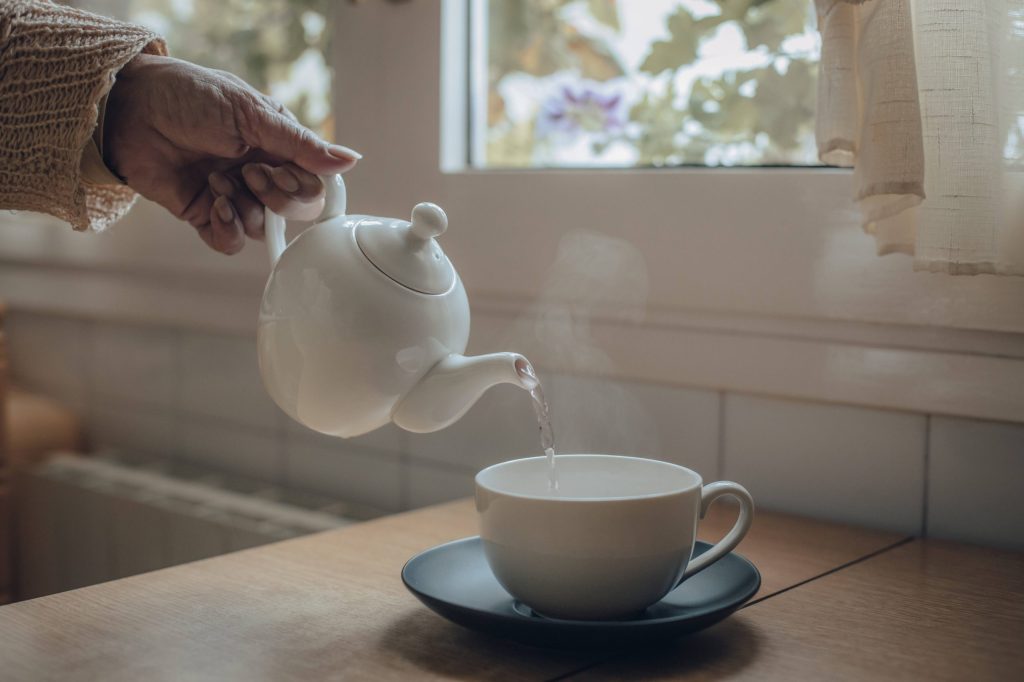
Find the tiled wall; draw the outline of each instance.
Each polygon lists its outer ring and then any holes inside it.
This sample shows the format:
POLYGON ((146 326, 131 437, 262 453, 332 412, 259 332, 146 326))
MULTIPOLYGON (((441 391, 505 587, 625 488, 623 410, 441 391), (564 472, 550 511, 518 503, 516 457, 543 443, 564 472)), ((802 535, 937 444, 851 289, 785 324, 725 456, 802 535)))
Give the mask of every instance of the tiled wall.
MULTIPOLYGON (((691 467, 708 479, 729 478, 747 485, 761 507, 899 531, 1024 548, 1024 426, 836 405, 806 403, 685 388, 542 374, 551 404, 558 450, 612 452, 659 457, 691 467)), ((87 416, 94 445, 167 455, 395 512, 470 494, 474 472, 491 463, 539 452, 530 404, 520 389, 504 385, 492 390, 457 424, 439 433, 415 436, 390 427, 349 442, 320 436, 290 421, 271 403, 260 384, 253 339, 14 312, 8 326, 14 375, 26 386, 58 397, 87 416)))

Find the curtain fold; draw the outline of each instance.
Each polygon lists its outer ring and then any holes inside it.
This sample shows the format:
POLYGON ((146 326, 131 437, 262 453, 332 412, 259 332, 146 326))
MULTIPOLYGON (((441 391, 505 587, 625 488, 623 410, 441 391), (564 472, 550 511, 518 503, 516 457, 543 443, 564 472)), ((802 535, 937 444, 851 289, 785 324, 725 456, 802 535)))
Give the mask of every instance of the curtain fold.
POLYGON ((963 274, 990 273, 1024 275, 1024 0, 815 0, 822 41, 817 128, 819 155, 824 164, 854 167, 855 198, 862 212, 865 230, 875 237, 879 254, 898 252, 914 255, 914 270, 963 274))

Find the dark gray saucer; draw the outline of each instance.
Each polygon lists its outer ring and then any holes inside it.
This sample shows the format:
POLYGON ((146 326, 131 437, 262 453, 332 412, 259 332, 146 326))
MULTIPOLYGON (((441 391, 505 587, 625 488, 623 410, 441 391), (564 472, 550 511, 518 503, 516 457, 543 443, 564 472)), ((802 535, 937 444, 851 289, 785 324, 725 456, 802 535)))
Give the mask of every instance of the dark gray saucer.
MULTIPOLYGON (((533 614, 528 607, 515 601, 498 583, 488 565, 480 538, 476 536, 438 546, 420 553, 408 561, 402 571, 402 579, 407 588, 428 607, 451 621, 477 631, 538 646, 564 648, 623 646, 671 638, 701 630, 725 618, 756 593, 761 583, 759 571, 746 559, 732 552, 690 579, 634 619, 610 621, 579 621, 551 619, 533 614)), ((697 541, 694 553, 695 557, 710 548, 710 544, 697 541)))

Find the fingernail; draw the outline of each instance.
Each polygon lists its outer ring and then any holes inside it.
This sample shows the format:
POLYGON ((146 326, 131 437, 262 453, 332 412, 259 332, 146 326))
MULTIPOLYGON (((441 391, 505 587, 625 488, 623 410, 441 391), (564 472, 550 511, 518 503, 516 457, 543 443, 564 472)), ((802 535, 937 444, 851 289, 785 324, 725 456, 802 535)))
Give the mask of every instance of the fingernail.
POLYGON ((291 193, 297 192, 300 186, 297 178, 288 170, 284 168, 276 168, 272 170, 271 175, 274 182, 281 190, 291 193))
POLYGON ((350 159, 359 160, 363 158, 360 153, 350 148, 341 145, 333 144, 328 146, 328 153, 336 158, 343 159, 350 159))
POLYGON ((214 206, 221 220, 225 222, 232 222, 234 219, 234 211, 229 201, 225 198, 222 197, 214 202, 214 206))
POLYGON ((259 164, 248 164, 243 169, 243 174, 247 182, 252 189, 258 192, 264 192, 269 188, 270 182, 270 178, 266 168, 259 164))
POLYGON ((220 173, 214 172, 209 175, 208 180, 211 187, 217 195, 230 196, 234 193, 234 186, 229 179, 220 173))
POLYGON ((322 184, 318 176, 303 170, 289 169, 291 173, 297 177, 303 194, 318 194, 322 189, 322 184))
POLYGON ((245 242, 244 237, 240 234, 236 234, 230 243, 226 252, 226 255, 233 255, 241 251, 244 247, 245 242))

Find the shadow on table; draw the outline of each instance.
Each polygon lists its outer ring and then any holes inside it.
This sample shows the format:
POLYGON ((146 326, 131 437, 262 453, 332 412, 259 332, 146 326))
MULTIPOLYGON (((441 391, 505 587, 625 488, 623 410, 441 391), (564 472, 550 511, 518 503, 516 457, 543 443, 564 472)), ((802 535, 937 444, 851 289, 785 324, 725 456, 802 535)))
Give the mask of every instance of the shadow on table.
POLYGON ((753 628, 735 617, 708 630, 675 640, 614 651, 603 648, 595 650, 562 650, 538 648, 479 634, 448 622, 427 611, 410 612, 391 623, 379 642, 378 653, 389 655, 424 672, 452 679, 468 679, 507 678, 510 674, 537 679, 570 677, 577 673, 588 679, 635 677, 645 678, 674 677, 703 669, 723 677, 737 674, 755 658, 758 647, 758 636, 753 628))
POLYGON ((596 657, 589 652, 548 650, 529 646, 480 634, 449 622, 427 610, 409 612, 391 623, 379 642, 379 652, 400 658, 417 669, 443 677, 457 679, 484 679, 494 677, 507 677, 511 672, 535 679, 547 679, 592 663, 596 657))
POLYGON ((645 680, 676 679, 693 676, 703 679, 727 679, 738 675, 756 659, 760 644, 760 637, 755 628, 745 622, 741 616, 735 616, 708 629, 674 641, 610 654, 601 662, 580 671, 579 679, 596 680, 641 679, 645 680))

